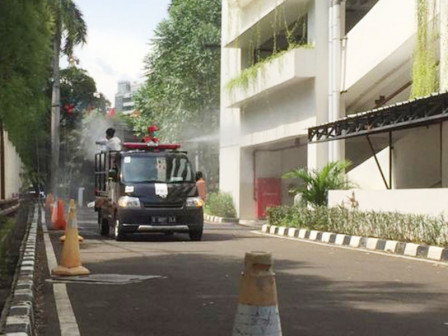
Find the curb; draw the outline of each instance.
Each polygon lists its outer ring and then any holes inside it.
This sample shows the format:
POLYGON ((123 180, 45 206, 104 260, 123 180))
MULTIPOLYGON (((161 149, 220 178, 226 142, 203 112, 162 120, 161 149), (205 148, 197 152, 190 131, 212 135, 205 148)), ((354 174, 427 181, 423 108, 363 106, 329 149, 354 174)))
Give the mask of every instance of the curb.
POLYGON ((33 311, 35 294, 34 279, 35 256, 37 236, 37 220, 39 212, 39 208, 35 204, 33 219, 32 223, 28 230, 26 237, 22 243, 20 254, 20 260, 16 269, 14 282, 8 300, 7 305, 4 309, 5 313, 7 310, 6 321, 2 331, 4 335, 17 336, 34 335, 34 315, 33 311))
POLYGON ((236 218, 230 218, 214 216, 206 214, 204 214, 204 219, 210 222, 221 223, 225 222, 234 223, 238 223, 240 219, 236 218))
POLYGON ((435 261, 448 262, 448 248, 395 241, 369 237, 353 236, 313 230, 274 226, 266 224, 261 227, 261 232, 285 237, 310 240, 314 241, 342 246, 346 246, 354 248, 362 248, 368 250, 380 251, 404 256, 421 258, 435 261))

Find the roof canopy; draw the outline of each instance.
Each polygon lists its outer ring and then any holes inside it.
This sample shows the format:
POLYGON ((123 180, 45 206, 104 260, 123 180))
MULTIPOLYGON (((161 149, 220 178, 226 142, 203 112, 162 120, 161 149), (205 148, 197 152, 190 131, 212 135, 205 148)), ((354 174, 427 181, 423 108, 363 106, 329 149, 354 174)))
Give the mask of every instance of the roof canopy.
POLYGON ((354 137, 417 127, 441 122, 448 119, 448 92, 434 94, 421 98, 411 100, 353 115, 344 118, 336 121, 309 128, 308 131, 308 142, 314 143, 354 137))

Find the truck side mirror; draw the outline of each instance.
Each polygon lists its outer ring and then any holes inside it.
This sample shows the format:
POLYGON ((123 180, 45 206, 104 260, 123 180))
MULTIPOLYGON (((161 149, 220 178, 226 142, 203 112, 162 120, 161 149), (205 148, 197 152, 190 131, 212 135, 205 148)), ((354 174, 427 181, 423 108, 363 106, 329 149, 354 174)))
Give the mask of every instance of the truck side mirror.
POLYGON ((118 174, 117 169, 116 169, 113 168, 108 171, 108 179, 111 179, 112 181, 116 181, 117 179, 118 174))

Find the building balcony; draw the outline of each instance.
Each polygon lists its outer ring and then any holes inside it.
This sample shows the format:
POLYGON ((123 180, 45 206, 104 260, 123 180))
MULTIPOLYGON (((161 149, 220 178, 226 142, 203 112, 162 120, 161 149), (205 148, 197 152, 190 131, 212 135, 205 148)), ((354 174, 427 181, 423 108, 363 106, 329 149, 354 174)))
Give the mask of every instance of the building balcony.
POLYGON ((289 25, 307 13, 309 0, 283 0, 271 1, 249 0, 229 0, 230 8, 228 31, 224 32, 224 47, 245 48, 255 44, 272 38, 273 22, 277 22, 280 28, 289 25))
POLYGON ((232 108, 238 108, 247 103, 258 98, 259 96, 269 94, 286 86, 310 79, 316 76, 316 57, 314 48, 308 48, 300 47, 288 51, 270 61, 266 61, 257 66, 244 70, 239 77, 235 78, 229 82, 224 90, 227 96, 227 107, 232 108))
POLYGON ((372 103, 381 95, 388 96, 400 87, 406 87, 410 82, 412 56, 416 39, 416 24, 415 20, 416 10, 414 1, 400 0, 393 1, 385 0, 380 0, 347 35, 345 59, 342 61, 346 64, 343 76, 343 83, 344 99, 346 103, 346 108, 349 113, 373 107, 372 103))

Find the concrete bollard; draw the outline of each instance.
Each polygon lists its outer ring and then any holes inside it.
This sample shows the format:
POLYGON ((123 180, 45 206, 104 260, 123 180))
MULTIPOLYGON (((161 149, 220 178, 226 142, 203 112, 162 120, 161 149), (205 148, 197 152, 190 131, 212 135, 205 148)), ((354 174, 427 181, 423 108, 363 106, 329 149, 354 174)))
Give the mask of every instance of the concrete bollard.
POLYGON ((278 307, 278 303, 272 255, 266 252, 251 252, 245 254, 245 267, 241 277, 239 298, 237 311, 233 328, 233 336, 282 336, 278 307))

